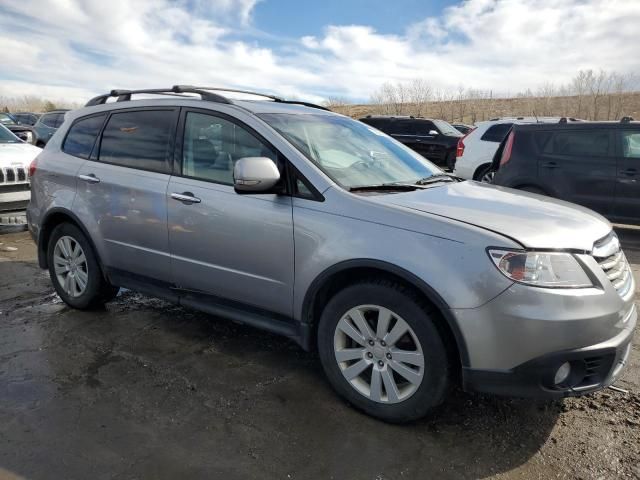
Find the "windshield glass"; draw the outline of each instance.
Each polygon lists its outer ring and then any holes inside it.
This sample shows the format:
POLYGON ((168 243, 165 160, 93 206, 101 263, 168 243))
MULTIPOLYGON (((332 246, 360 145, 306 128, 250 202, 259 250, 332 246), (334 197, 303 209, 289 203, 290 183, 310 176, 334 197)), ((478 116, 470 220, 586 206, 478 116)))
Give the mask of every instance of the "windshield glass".
POLYGON ((346 189, 350 188, 391 183, 413 183, 443 171, 416 153, 379 131, 360 122, 343 117, 331 115, 299 114, 260 114, 259 116, 281 134, 301 152, 331 178, 346 189))
POLYGON ((450 136, 462 137, 464 135, 447 122, 442 120, 434 120, 434 122, 442 134, 450 136))
POLYGON ((21 140, 12 133, 5 127, 1 125, 0 126, 0 143, 21 143, 21 140))

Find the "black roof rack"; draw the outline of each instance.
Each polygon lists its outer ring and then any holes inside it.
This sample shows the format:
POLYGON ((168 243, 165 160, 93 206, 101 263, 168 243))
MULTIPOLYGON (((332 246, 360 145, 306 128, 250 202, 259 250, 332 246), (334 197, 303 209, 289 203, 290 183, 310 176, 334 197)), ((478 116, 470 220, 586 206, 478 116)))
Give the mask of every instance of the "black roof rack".
POLYGON ((126 101, 130 101, 133 94, 151 94, 186 97, 190 97, 184 93, 191 93, 200 95, 201 100, 227 104, 232 104, 233 102, 225 96, 214 93, 215 91, 222 92, 239 93, 252 95, 267 98, 275 102, 289 104, 295 104, 330 111, 326 108, 315 104, 301 101, 288 100, 272 95, 244 90, 214 87, 199 87, 184 85, 175 85, 170 88, 130 90, 111 90, 109 93, 97 96, 88 101, 85 106, 91 106, 105 104, 109 98, 115 97, 117 102, 126 101))

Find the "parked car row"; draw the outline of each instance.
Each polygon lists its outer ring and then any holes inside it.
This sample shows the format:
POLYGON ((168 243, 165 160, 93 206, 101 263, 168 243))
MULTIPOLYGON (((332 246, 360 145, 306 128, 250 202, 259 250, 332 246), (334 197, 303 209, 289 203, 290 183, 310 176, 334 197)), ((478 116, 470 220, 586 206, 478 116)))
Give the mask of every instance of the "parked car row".
POLYGON ((23 112, 12 114, 4 112, 0 112, 0 123, 7 128, 22 140, 26 142, 40 147, 44 147, 59 126, 63 123, 65 114, 68 110, 62 110, 62 109, 39 114, 28 112, 23 112))

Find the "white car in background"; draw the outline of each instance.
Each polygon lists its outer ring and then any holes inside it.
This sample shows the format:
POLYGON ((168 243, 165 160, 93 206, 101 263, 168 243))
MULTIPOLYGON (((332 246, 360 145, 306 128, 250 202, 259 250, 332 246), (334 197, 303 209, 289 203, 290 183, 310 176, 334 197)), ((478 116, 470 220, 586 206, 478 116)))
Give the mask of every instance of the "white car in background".
POLYGON ((5 127, 0 124, 0 212, 13 211, 26 208, 30 198, 29 169, 30 163, 43 150, 21 140, 5 127))
POLYGON ((492 159, 499 145, 506 136, 513 124, 560 123, 581 121, 573 118, 559 117, 504 117, 476 123, 476 128, 459 140, 456 155, 454 174, 461 178, 491 183, 494 173, 491 169, 492 159))

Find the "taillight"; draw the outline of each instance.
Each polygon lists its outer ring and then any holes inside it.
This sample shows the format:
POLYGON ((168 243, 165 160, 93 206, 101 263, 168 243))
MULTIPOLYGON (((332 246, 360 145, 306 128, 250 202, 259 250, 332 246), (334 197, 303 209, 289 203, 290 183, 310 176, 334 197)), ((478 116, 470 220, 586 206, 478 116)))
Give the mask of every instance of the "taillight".
POLYGON ((36 159, 37 161, 37 157, 35 158, 34 158, 30 164, 28 169, 28 173, 29 177, 33 177, 34 173, 35 174, 37 166, 36 159))
POLYGON ((505 165, 509 161, 511 157, 514 140, 514 136, 515 136, 513 131, 511 131, 508 137, 504 148, 502 154, 500 161, 500 166, 505 165))
POLYGON ((459 139, 457 144, 456 155, 457 158, 462 157, 464 153, 465 147, 464 140, 468 134, 460 138, 459 139))

